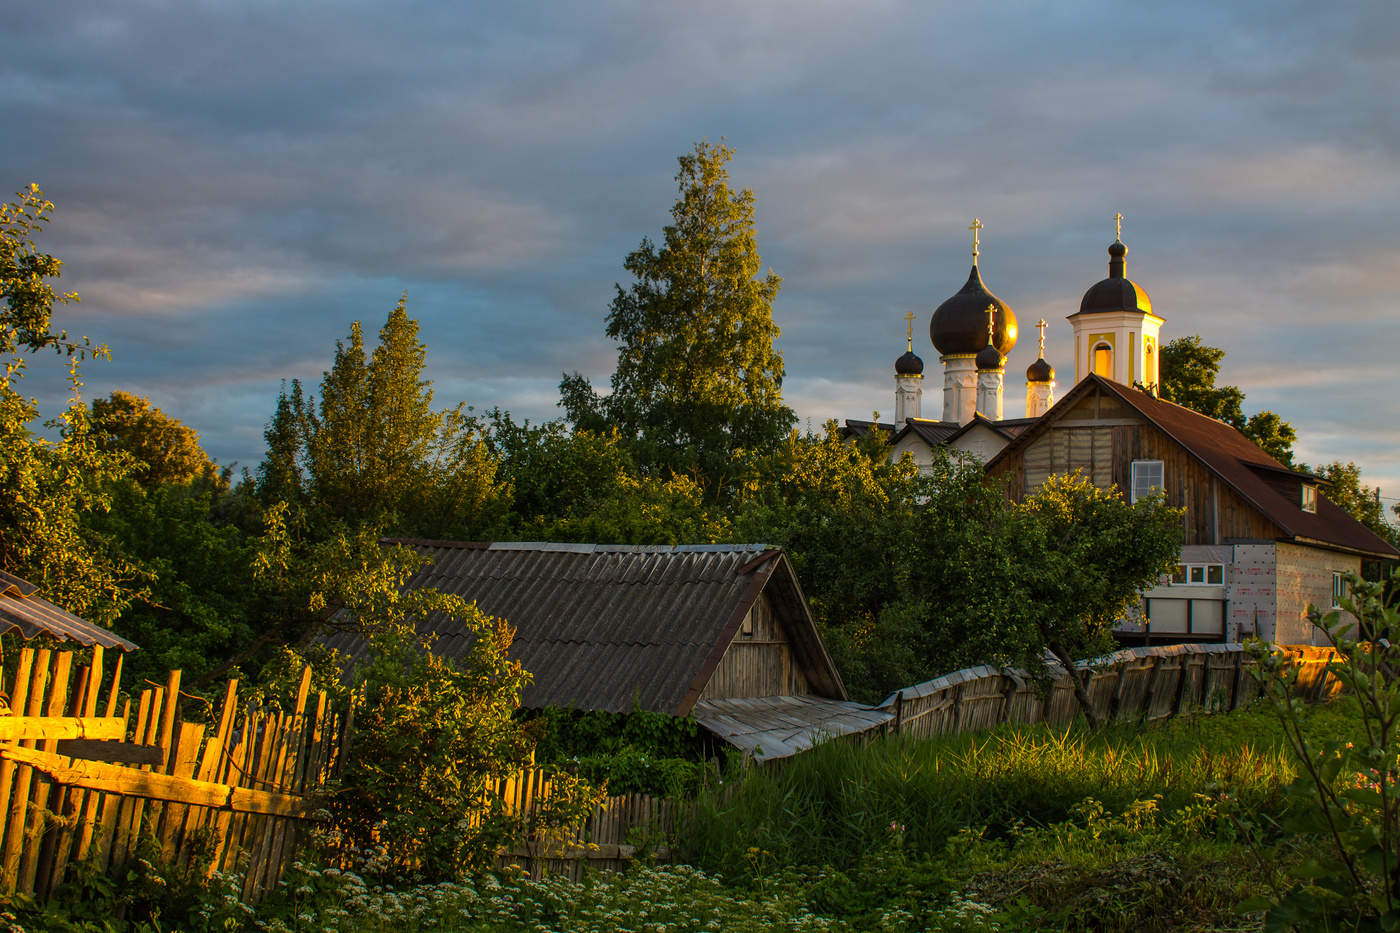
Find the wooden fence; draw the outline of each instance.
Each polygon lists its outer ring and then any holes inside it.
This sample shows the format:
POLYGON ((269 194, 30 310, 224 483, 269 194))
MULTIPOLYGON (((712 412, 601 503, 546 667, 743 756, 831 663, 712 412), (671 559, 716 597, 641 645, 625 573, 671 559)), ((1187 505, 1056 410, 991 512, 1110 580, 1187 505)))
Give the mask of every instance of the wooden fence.
MULTIPOLYGON (((894 711, 893 721, 878 730, 918 737, 987 729, 1006 723, 1065 725, 1081 714, 1071 676, 1079 678, 1094 710, 1102 719, 1159 719, 1191 709, 1234 710, 1258 696, 1259 688, 1247 669, 1254 663, 1239 644, 1188 644, 1123 650, 1093 662, 1080 662, 1072 675, 1057 665, 1052 668, 1061 674, 1043 696, 1026 675, 985 666, 964 669, 895 693, 880 706, 894 711)), ((1302 646, 1281 647, 1299 666, 1298 691, 1314 699, 1336 692, 1338 685, 1325 671, 1335 652, 1330 648, 1302 646)))
POLYGON ((0 711, 0 890, 48 895, 76 862, 89 861, 98 871, 118 870, 144 850, 186 873, 238 872, 242 874, 244 899, 253 902, 276 883, 301 826, 310 816, 317 790, 338 769, 353 714, 330 710, 325 693, 310 694, 310 670, 305 671, 291 712, 240 705, 236 681, 230 681, 208 724, 182 721, 179 708, 181 672, 171 672, 165 685, 143 689, 135 703, 120 700, 121 656, 107 678, 102 647, 92 648, 90 664, 76 665, 74 652, 22 649, 14 674, 0 685, 10 708, 0 711))
MULTIPOLYGON (((626 869, 637 856, 669 857, 669 844, 674 838, 678 813, 688 802, 642 794, 605 797, 581 824, 560 829, 529 831, 521 844, 500 851, 498 866, 517 865, 536 878, 547 875, 579 880, 586 871, 626 869)), ((538 814, 552 796, 553 784, 546 770, 530 768, 497 783, 492 791, 502 799, 506 814, 519 824, 528 828, 540 824, 538 814)))

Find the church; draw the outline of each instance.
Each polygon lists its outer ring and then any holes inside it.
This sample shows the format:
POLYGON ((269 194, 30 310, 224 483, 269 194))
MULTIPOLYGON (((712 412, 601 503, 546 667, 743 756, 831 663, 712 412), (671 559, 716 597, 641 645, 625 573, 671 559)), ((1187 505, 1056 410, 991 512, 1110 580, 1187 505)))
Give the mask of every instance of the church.
POLYGON ((894 362, 895 416, 893 424, 847 420, 850 436, 878 429, 890 435, 894 457, 909 454, 922 469, 931 465, 935 448, 951 448, 978 458, 1015 501, 1034 493, 1049 475, 1082 471, 1099 488, 1115 487, 1131 502, 1160 489, 1171 507, 1182 510, 1182 552, 1175 574, 1145 593, 1139 617, 1122 622, 1116 634, 1124 644, 1237 641, 1250 636, 1288 644, 1311 644, 1319 641, 1307 619, 1307 607, 1335 608, 1344 594, 1345 574, 1360 572, 1362 561, 1396 561, 1400 553, 1325 496, 1326 480, 1279 463, 1230 425, 1157 397, 1162 317, 1155 313, 1147 291, 1126 277, 1126 252, 1118 214, 1116 239, 1109 247, 1108 276, 1089 287, 1069 320, 1074 334, 1073 384, 1057 402, 1055 369, 1044 358, 1044 320, 1039 320, 1039 356, 1026 370, 1024 414, 1008 418, 1004 399, 1006 361, 1019 336, 1015 312, 985 286, 978 268, 980 220, 973 221, 972 269, 965 285, 933 311, 929 334, 944 371, 941 420, 922 417, 924 362, 914 351, 911 313, 906 352, 894 362))

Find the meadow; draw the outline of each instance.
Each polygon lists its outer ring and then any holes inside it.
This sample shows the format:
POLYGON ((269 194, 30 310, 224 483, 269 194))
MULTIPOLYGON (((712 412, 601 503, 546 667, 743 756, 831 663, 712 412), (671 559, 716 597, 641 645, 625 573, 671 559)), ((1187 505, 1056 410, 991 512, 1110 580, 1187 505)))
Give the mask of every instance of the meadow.
MULTIPOLYGON (((170 893, 161 930, 341 931, 345 933, 612 931, 791 931, 1260 930, 1260 918, 1236 913, 1236 904, 1281 882, 1282 871, 1301 857, 1293 837, 1278 828, 1289 808, 1284 788, 1296 775, 1273 712, 1262 706, 1226 715, 1191 715, 1149 724, 1120 723, 1102 731, 1024 727, 918 741, 887 739, 861 746, 829 742, 779 768, 735 770, 703 791, 675 846, 675 864, 642 863, 626 873, 594 875, 576 883, 552 879, 534 880, 508 869, 453 884, 375 883, 372 869, 360 875, 298 863, 275 895, 253 910, 218 892, 170 893)), ((1307 709, 1303 727, 1316 738, 1346 738, 1356 727, 1355 702, 1345 699, 1307 709)), ((55 904, 40 927, 14 918, 23 929, 106 929, 55 904)))

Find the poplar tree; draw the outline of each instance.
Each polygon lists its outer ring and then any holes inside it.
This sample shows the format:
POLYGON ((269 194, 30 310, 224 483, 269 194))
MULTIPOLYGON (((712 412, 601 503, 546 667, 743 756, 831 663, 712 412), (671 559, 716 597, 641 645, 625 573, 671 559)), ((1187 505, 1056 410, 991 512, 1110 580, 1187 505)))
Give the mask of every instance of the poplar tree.
POLYGON ((649 238, 625 258, 624 268, 636 278, 629 289, 617 285, 605 332, 620 345, 609 396, 599 397, 579 372, 563 378, 560 402, 577 429, 614 430, 633 443, 639 465, 662 475, 687 474, 699 482, 712 502, 735 477, 741 453, 768 450, 786 438, 796 418, 780 397, 784 363, 773 345, 778 332, 771 309, 782 280, 770 270, 763 275, 755 235, 753 192, 730 188, 727 166, 734 151, 722 143, 713 145, 701 140, 689 154, 679 156, 678 197, 660 249, 649 238))
POLYGON ((265 431, 269 451, 259 469, 259 490, 264 502, 285 501, 310 505, 317 514, 355 526, 381 522, 397 533, 437 537, 476 535, 488 530, 502 517, 509 501, 495 479, 496 463, 486 449, 478 422, 461 407, 435 412, 431 383, 423 377, 427 348, 418 341, 419 326, 408 314, 402 297, 378 333, 378 344, 368 357, 360 322, 353 323, 346 341, 338 341, 331 368, 323 374, 318 398, 304 390, 296 379, 281 393, 275 415, 265 431))

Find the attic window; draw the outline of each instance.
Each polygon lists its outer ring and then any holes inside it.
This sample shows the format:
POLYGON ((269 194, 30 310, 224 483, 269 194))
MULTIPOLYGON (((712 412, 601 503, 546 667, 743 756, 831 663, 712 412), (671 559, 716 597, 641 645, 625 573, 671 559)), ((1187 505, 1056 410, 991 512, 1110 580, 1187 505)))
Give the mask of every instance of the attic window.
POLYGON ((1304 482, 1301 486, 1301 509, 1306 512, 1315 513, 1317 510, 1317 487, 1304 482))
POLYGON ((1134 460, 1131 464, 1131 480, 1130 501, 1134 503, 1148 496, 1155 490, 1164 489, 1163 466, 1163 460, 1134 460))

